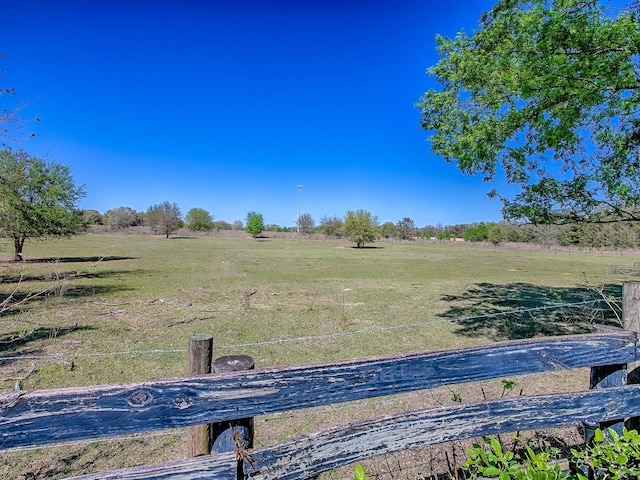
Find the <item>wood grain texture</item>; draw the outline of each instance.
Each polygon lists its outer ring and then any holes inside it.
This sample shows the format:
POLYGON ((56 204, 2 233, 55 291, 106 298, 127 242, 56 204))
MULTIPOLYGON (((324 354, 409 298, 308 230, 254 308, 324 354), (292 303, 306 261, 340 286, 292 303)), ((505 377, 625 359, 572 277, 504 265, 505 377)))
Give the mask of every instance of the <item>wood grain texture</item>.
MULTIPOLYGON (((213 336, 209 334, 199 334, 190 336, 188 347, 188 375, 192 376, 212 373, 211 372, 213 345, 213 336)), ((189 426, 187 436, 187 457, 193 457, 209 454, 211 450, 211 428, 209 424, 189 426)))
POLYGON ((376 421, 364 422, 330 430, 282 444, 252 452, 257 471, 245 464, 246 470, 255 480, 293 480, 310 478, 324 471, 377 455, 466 438, 510 432, 543 429, 555 426, 578 424, 584 421, 601 422, 640 414, 640 386, 630 386, 568 394, 517 398, 420 411, 376 421))
POLYGON ((233 453, 227 453, 214 456, 200 456, 186 460, 148 466, 144 466, 98 473, 68 478, 68 480, 159 480, 237 480, 237 462, 233 453))
POLYGON ((471 348, 396 356, 320 365, 235 373, 130 384, 15 393, 0 396, 0 448, 36 445, 187 426, 246 418, 268 413, 286 411, 412 391, 444 385, 588 366, 628 363, 636 358, 635 333, 622 331, 506 342, 471 348))
MULTIPOLYGON (((576 424, 584 421, 599 422, 640 414, 640 385, 596 390, 586 392, 506 399, 474 404, 458 405, 420 411, 373 421, 360 422, 327 430, 281 444, 251 451, 256 467, 245 464, 245 472, 256 480, 299 480, 313 477, 327 470, 378 455, 465 438, 524 430, 544 429, 549 427, 576 424)), ((225 463, 235 475, 235 465, 229 466, 229 454, 225 456, 204 456, 182 462, 112 472, 105 474, 75 477, 75 480, 120 479, 201 479, 204 471, 210 479, 229 480, 228 472, 219 470, 225 463)))

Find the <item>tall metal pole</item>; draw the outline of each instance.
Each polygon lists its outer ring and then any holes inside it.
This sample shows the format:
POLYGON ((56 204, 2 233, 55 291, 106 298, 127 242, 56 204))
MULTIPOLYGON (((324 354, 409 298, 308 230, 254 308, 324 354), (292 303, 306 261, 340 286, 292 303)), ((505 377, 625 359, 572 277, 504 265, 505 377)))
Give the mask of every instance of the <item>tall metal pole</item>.
POLYGON ((300 201, 302 185, 297 185, 298 193, 298 208, 297 227, 297 232, 299 236, 300 234, 300 201))

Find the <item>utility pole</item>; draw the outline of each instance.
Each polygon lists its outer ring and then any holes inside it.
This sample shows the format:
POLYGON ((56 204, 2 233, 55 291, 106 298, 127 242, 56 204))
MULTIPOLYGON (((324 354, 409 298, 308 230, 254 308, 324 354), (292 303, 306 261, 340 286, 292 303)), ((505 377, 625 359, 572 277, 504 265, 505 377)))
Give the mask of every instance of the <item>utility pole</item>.
POLYGON ((297 229, 298 237, 300 234, 300 214, 301 216, 300 207, 301 191, 303 186, 299 184, 297 185, 298 193, 298 210, 297 225, 297 229))

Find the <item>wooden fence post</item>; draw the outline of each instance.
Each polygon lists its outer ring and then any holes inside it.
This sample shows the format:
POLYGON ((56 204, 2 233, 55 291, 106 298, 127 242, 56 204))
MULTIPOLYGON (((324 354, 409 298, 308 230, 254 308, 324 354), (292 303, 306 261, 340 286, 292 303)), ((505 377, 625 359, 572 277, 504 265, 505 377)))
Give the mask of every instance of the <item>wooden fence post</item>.
MULTIPOLYGON (((625 329, 636 333, 636 347, 638 342, 638 332, 640 332, 640 283, 636 282, 632 283, 623 283, 623 297, 622 301, 623 323, 625 329)), ((640 383, 640 362, 632 362, 627 365, 627 384, 636 384, 640 383)), ((636 417, 627 420, 626 425, 628 429, 638 429, 640 426, 640 418, 636 417)))
MULTIPOLYGON (((188 360, 188 375, 191 376, 211 373, 211 365, 213 345, 213 336, 209 334, 200 334, 189 337, 188 360)), ((201 455, 208 455, 211 451, 211 443, 210 424, 193 426, 188 428, 188 438, 187 453, 188 457, 195 457, 201 455)))
MULTIPOLYGON (((608 365, 591 368, 590 388, 603 388, 626 385, 632 383, 638 383, 638 362, 618 365, 608 365)), ((624 330, 636 332, 640 331, 640 283, 623 283, 622 307, 623 325, 624 330)), ((585 442, 589 444, 596 428, 613 428, 617 433, 622 434, 622 429, 625 425, 625 421, 616 421, 603 424, 591 423, 585 423, 585 442)), ((617 329, 615 327, 596 325, 593 332, 603 332, 617 329)), ((628 419, 627 428, 637 428, 637 419, 628 419)))
MULTIPOLYGON (((627 381, 627 364, 616 364, 594 367, 591 368, 590 382, 590 389, 606 388, 626 385, 627 381)), ((611 428, 621 435, 624 424, 624 420, 618 420, 610 422, 600 423, 585 422, 585 443, 590 443, 596 428, 611 428)), ((594 333, 600 333, 612 328, 604 326, 597 325, 594 329, 594 333)))
MULTIPOLYGON (((211 424, 212 453, 221 453, 235 451, 238 460, 237 471, 237 478, 242 479, 246 478, 244 471, 246 462, 251 463, 251 458, 248 454, 244 456, 245 449, 253 448, 254 428, 254 418, 245 418, 227 422, 223 422, 211 424)), ((251 370, 255 368, 255 364, 252 357, 245 355, 220 356, 212 363, 212 373, 217 373, 247 370, 251 370)), ((248 471, 250 471, 252 466, 248 465, 248 471)))

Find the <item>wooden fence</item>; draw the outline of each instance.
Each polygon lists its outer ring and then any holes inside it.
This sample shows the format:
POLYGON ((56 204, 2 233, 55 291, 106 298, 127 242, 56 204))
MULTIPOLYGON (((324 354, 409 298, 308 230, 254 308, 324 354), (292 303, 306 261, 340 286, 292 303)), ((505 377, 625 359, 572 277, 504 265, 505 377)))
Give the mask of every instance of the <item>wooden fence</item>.
POLYGON ((636 332, 640 329, 640 284, 626 284, 623 289, 625 329, 605 328, 590 334, 503 342, 485 346, 289 368, 245 371, 138 383, 26 392, 20 391, 0 396, 0 449, 97 438, 171 428, 232 421, 270 413, 288 411, 462 383, 592 366, 592 390, 574 393, 504 399, 421 410, 398 416, 346 425, 275 445, 243 452, 242 447, 227 453, 201 456, 185 460, 75 477, 83 479, 194 479, 203 478, 233 480, 245 474, 255 479, 301 479, 313 477, 325 471, 376 455, 477 436, 587 423, 614 423, 626 418, 640 416, 640 385, 627 385, 626 365, 640 360, 640 349, 636 332))

